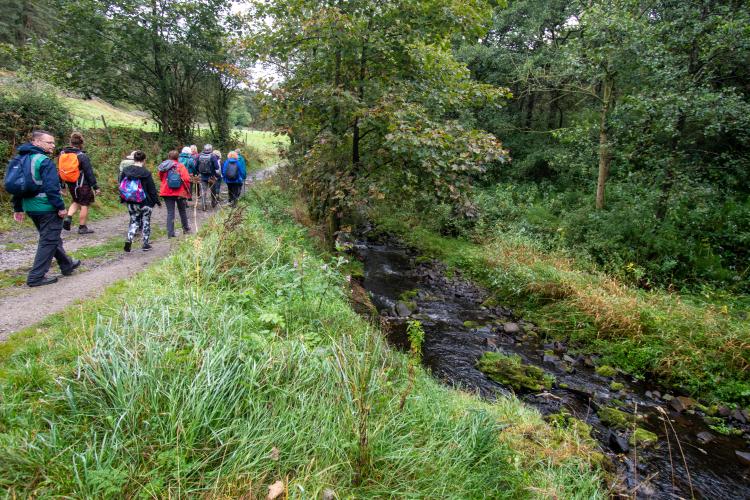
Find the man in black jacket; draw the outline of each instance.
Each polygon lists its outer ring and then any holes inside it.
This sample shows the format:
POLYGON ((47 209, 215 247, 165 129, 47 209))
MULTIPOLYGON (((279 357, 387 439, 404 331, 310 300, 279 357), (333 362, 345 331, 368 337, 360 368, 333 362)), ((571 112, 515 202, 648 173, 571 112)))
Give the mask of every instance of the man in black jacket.
POLYGON ((57 260, 63 275, 68 276, 81 264, 80 260, 75 260, 69 257, 64 250, 61 236, 62 226, 62 219, 67 214, 61 192, 61 187, 57 169, 49 156, 54 152, 55 140, 50 133, 43 131, 33 131, 31 143, 20 145, 17 151, 17 155, 11 162, 20 162, 26 168, 31 169, 32 178, 40 180, 41 184, 36 194, 27 196, 13 196, 14 219, 18 222, 22 222, 26 213, 31 218, 39 233, 39 240, 35 259, 27 279, 27 284, 32 287, 50 284, 57 282, 57 277, 45 277, 53 258, 57 260))
POLYGON ((67 214, 63 222, 63 228, 70 231, 73 216, 80 207, 79 227, 78 234, 89 234, 95 232, 88 228, 86 224, 88 216, 89 207, 95 200, 95 195, 99 195, 100 193, 90 159, 82 149, 84 140, 80 133, 75 132, 70 135, 70 146, 64 148, 61 154, 72 153, 78 156, 80 175, 78 182, 68 182, 67 186, 71 194, 72 201, 67 214))
POLYGON ((127 237, 124 247, 124 252, 130 252, 133 240, 139 228, 142 228, 143 245, 142 250, 147 251, 152 248, 149 241, 151 229, 150 223, 153 207, 157 205, 161 205, 151 172, 143 166, 146 156, 142 151, 135 151, 133 155, 134 165, 125 167, 120 175, 119 182, 121 186, 121 201, 127 204, 130 219, 127 237), (141 194, 138 189, 132 189, 140 183, 141 194), (123 190, 123 182, 127 178, 126 185, 123 190), (141 202, 136 199, 142 196, 141 202), (129 187, 127 183, 134 183, 129 187), (126 199, 127 195, 133 199, 126 199))

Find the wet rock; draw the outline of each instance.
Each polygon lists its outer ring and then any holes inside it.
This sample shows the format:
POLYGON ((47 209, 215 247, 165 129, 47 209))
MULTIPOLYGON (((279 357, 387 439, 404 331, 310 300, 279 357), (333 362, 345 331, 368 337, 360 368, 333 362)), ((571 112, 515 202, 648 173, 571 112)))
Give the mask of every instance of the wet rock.
POLYGON ((731 415, 732 419, 737 421, 743 424, 747 423, 748 419, 747 416, 744 411, 740 410, 734 410, 731 415))
POLYGON ((731 411, 728 407, 724 406, 719 406, 717 409, 717 414, 721 417, 726 418, 730 416, 731 415, 731 411))
POLYGON ((516 334, 521 332, 520 324, 512 322, 507 322, 509 323, 504 323, 503 327, 503 331, 508 334, 516 334))
POLYGON ((707 444, 709 443, 715 439, 714 435, 707 431, 702 431, 697 434, 696 437, 701 444, 707 444))
POLYGON ((576 363, 576 359, 567 354, 566 353, 563 357, 563 360, 568 363, 575 365, 576 363))
POLYGON ((411 310, 405 302, 399 301, 396 305, 395 309, 397 310, 395 311, 398 316, 405 317, 409 316, 412 312, 411 310))
POLYGON ((662 393, 661 395, 660 391, 652 391, 653 398, 657 400, 662 398, 662 393))
POLYGON ((543 363, 547 364, 551 364, 555 365, 559 362, 559 358, 553 354, 549 354, 545 353, 543 356, 543 363))
POLYGON ((628 441, 629 445, 635 447, 650 447, 658 442, 658 438, 656 434, 649 431, 645 429, 638 427, 631 435, 628 441))
POLYGON ((697 404, 695 400, 691 398, 680 396, 673 398, 670 402, 670 404, 673 409, 679 413, 689 410, 697 404))
POLYGON ((610 394, 602 391, 598 391, 594 393, 594 395, 595 399, 602 400, 609 400, 610 398, 610 394))
POLYGON ((608 441, 609 447, 616 453, 629 453, 629 446, 627 440, 623 437, 620 436, 616 433, 611 431, 609 432, 608 441))
POLYGON ((632 427, 636 420, 636 416, 617 409, 604 406, 601 406, 597 412, 599 418, 603 425, 610 428, 619 429, 627 429, 632 427))
POLYGON ((501 384, 512 388, 517 391, 524 389, 535 391, 552 388, 551 387, 555 379, 540 368, 536 366, 524 364, 519 356, 514 354, 508 355, 495 352, 485 352, 479 360, 477 364, 477 368, 486 374, 493 380, 501 384))
POLYGON ((567 352, 567 347, 562 342, 556 341, 554 342, 553 343, 552 348, 555 353, 559 355, 564 353, 567 352))
POLYGON ((612 377, 616 374, 616 370, 612 367, 608 365, 604 365, 597 367, 595 371, 599 376, 606 377, 612 377))
POLYGON ((747 466, 750 466, 750 452, 744 452, 737 450, 736 449, 735 454, 736 456, 740 462, 747 466))
POLYGON ((675 397, 670 394, 665 394, 663 397, 664 400, 668 402, 672 401, 674 398, 675 397))
POLYGON ((646 391, 645 394, 646 397, 652 399, 654 399, 653 395, 651 391, 646 391))
POLYGON ((490 348, 495 349, 497 348, 497 340, 494 338, 485 338, 485 346, 490 348))
POLYGON ((595 365, 593 358, 589 356, 585 356, 583 360, 583 363, 586 367, 593 368, 595 365))

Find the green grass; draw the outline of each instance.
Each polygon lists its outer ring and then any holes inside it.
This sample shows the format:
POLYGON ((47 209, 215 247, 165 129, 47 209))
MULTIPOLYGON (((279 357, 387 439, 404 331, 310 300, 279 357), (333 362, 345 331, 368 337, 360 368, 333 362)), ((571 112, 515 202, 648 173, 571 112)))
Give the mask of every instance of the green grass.
POLYGON ((548 252, 527 236, 508 234, 480 243, 442 236, 426 229, 418 217, 389 207, 382 207, 374 214, 382 230, 397 234, 429 256, 441 259, 454 268, 460 268, 492 291, 499 303, 512 306, 527 319, 540 325, 550 336, 570 340, 579 350, 601 353, 603 362, 643 379, 649 379, 673 389, 687 392, 708 402, 723 402, 745 406, 750 404, 750 321, 744 314, 746 303, 718 306, 694 296, 683 296, 658 290, 646 291, 628 287, 614 278, 581 265, 568 257, 548 252))
POLYGON ((0 346, 0 486, 10 496, 139 497, 263 497, 272 482, 283 481, 290 497, 318 498, 329 487, 340 498, 485 498, 594 498, 603 496, 597 456, 587 432, 545 423, 537 412, 510 398, 491 404, 441 386, 420 368, 412 386, 407 379, 407 357, 390 350, 377 330, 355 314, 348 303, 344 279, 335 262, 318 253, 305 228, 292 223, 288 201, 277 188, 267 187, 244 199, 241 211, 225 211, 173 255, 135 278, 109 288, 101 299, 86 302, 19 334, 0 346))

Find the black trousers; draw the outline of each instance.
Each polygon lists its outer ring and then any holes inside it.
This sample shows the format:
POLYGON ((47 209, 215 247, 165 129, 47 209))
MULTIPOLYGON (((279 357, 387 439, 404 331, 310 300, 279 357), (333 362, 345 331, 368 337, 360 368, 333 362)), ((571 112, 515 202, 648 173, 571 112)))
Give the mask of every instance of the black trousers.
POLYGON ((65 252, 61 235, 63 219, 59 217, 57 213, 35 213, 33 214, 28 214, 35 226, 39 234, 39 240, 35 258, 27 279, 27 283, 32 283, 37 282, 44 278, 50 267, 53 258, 57 260, 60 269, 64 272, 70 269, 73 261, 65 252))
POLYGON ((190 230, 187 214, 186 205, 187 204, 186 199, 175 196, 164 196, 164 198, 167 210, 167 236, 170 238, 175 236, 174 222, 175 220, 175 205, 179 212, 181 222, 184 233, 190 230))
POLYGON ((242 183, 227 183, 229 202, 231 205, 235 205, 237 201, 241 194, 242 188, 242 183))

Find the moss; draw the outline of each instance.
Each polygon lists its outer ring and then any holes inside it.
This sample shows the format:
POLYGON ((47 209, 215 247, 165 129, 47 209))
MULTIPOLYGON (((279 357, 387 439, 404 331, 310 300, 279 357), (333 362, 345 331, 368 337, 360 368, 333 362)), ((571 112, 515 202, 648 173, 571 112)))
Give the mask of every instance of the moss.
POLYGON ((649 431, 639 427, 638 426, 630 437, 628 442, 632 446, 637 446, 648 447, 653 445, 657 443, 658 439, 657 435, 649 431))
POLYGON ((550 423, 562 429, 567 429, 572 431, 579 436, 591 436, 591 427, 583 421, 574 417, 566 411, 563 410, 559 413, 550 414, 547 418, 550 423))
POLYGON ((539 391, 550 388, 554 381, 553 377, 547 374, 540 368, 535 366, 523 364, 519 355, 506 355, 494 352, 485 352, 479 360, 477 364, 478 369, 485 373, 492 379, 501 384, 512 388, 517 391, 524 389, 535 391, 539 391))
POLYGON ((432 258, 428 256, 421 255, 417 257, 416 256, 415 263, 418 264, 428 264, 432 262, 433 260, 432 258))
POLYGON ((617 429, 628 429, 637 421, 635 416, 614 408, 606 407, 602 407, 597 411, 600 421, 607 427, 617 429))
POLYGON ((463 322, 463 326, 467 328, 474 329, 478 328, 480 326, 479 325, 476 321, 472 321, 468 320, 463 322))
POLYGON ((613 391, 621 391, 623 388, 624 390, 624 384, 614 381, 610 384, 610 389, 613 391))
POLYGON ((483 302, 482 302, 481 306, 488 308, 492 308, 496 307, 500 305, 498 300, 494 297, 489 297, 483 302))
POLYGON ((615 369, 612 367, 608 365, 603 365, 596 368, 596 373, 601 376, 604 377, 612 377, 617 373, 615 369))
POLYGON ((355 259, 351 259, 342 269, 343 274, 349 275, 353 278, 358 279, 364 278, 364 267, 363 263, 355 259))
POLYGON ((406 303, 412 302, 416 298, 418 294, 418 290, 414 289, 413 290, 409 290, 405 291, 400 294, 399 299, 400 300, 406 303))

